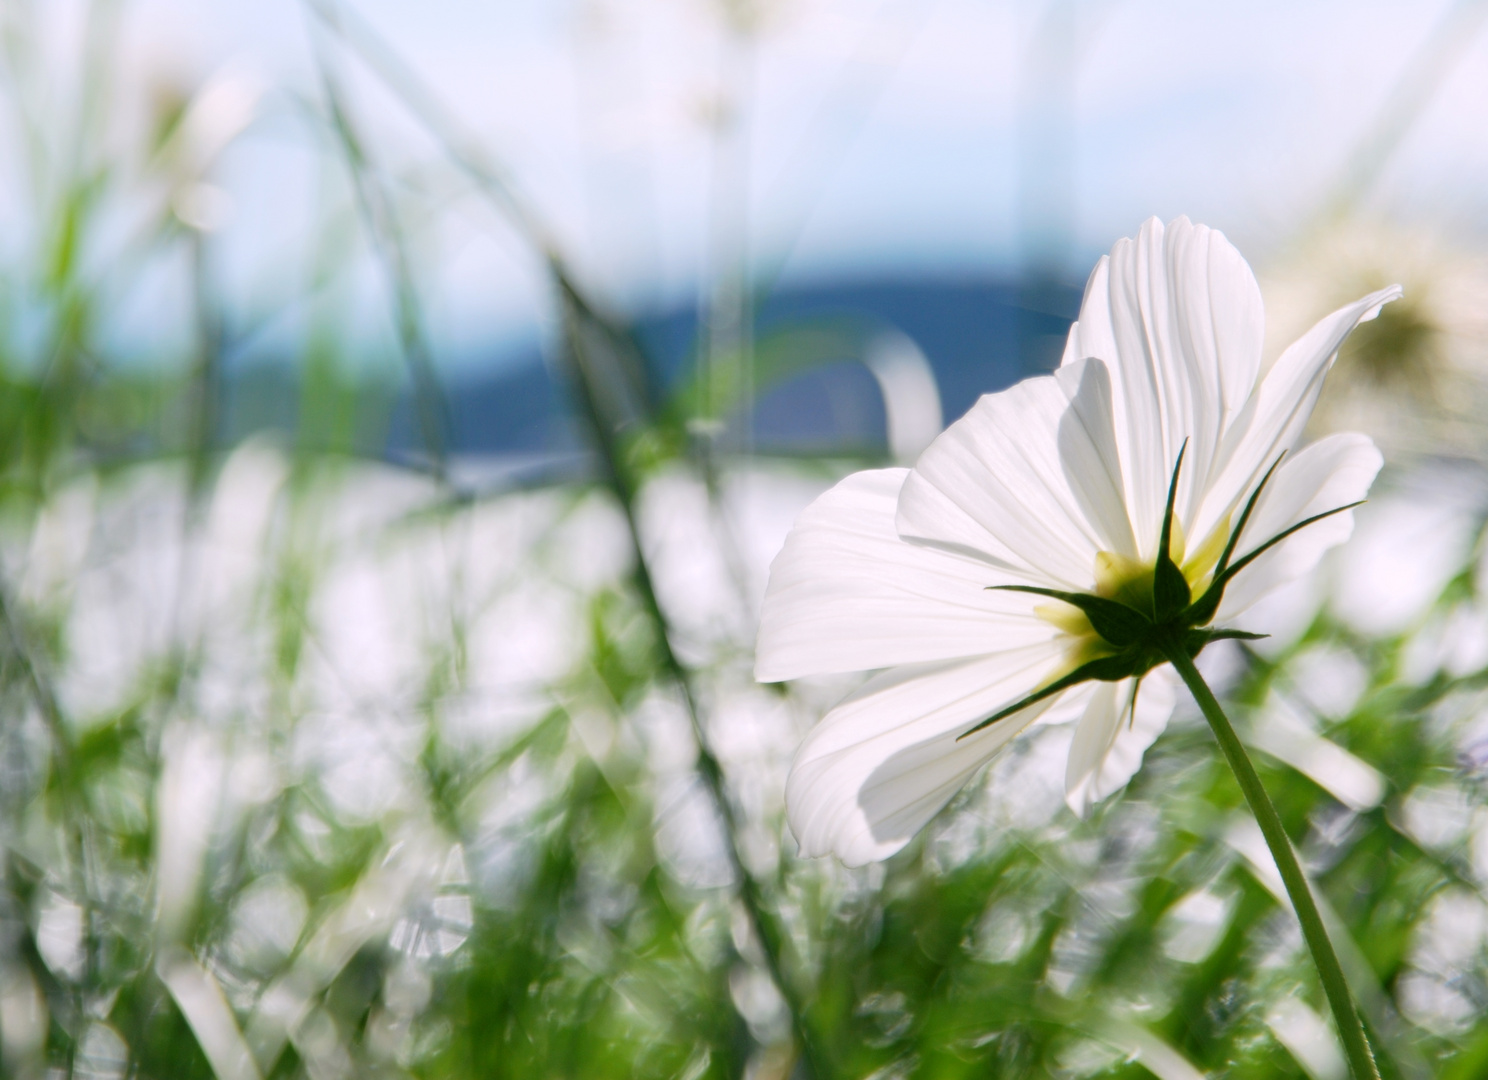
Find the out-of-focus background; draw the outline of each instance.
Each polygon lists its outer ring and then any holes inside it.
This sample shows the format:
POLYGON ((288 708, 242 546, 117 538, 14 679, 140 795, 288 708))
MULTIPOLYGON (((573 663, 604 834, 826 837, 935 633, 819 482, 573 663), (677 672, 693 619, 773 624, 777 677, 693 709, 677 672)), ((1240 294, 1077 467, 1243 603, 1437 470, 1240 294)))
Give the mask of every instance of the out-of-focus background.
POLYGON ((1063 727, 1032 730, 903 854, 862 871, 797 857, 781 806, 794 744, 852 679, 756 686, 751 641, 769 562, 799 509, 849 470, 912 459, 979 395, 1053 366, 1094 258, 1148 217, 1188 216, 1225 230, 1262 277, 1271 354, 1336 305, 1396 280, 1407 293, 1345 348, 1315 424, 1372 434, 1388 463, 1351 545, 1257 616, 1270 640, 1205 653, 1312 873, 1387 1078, 1488 1076, 1488 334, 1488 3, 1453 0, 1194 5, 1162 0, 428 0, 0 0, 0 1074, 21 1077, 831 1077, 1346 1076, 1314 974, 1266 851, 1196 712, 1183 706, 1129 790, 1082 823, 1062 803, 1063 727))

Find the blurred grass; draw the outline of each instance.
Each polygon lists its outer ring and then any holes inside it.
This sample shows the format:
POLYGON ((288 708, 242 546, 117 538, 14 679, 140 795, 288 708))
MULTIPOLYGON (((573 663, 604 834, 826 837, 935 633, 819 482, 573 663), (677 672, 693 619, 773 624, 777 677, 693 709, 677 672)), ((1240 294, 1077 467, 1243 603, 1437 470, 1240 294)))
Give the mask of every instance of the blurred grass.
MULTIPOLYGON (((130 182, 84 152, 37 163, 40 229, 30 265, 8 269, 6 310, 34 302, 45 318, 39 345, 0 351, 0 538, 4 639, 0 644, 0 1060, 6 1075, 117 1077, 762 1077, 1307 1076, 1278 1007, 1325 1009, 1295 926, 1244 853, 1242 800, 1195 713, 1181 712, 1127 792, 1083 823, 1064 810, 1053 764, 1068 733, 1048 728, 1021 742, 899 857, 859 872, 794 858, 780 795, 793 743, 843 685, 759 688, 750 681, 751 607, 768 554, 754 538, 828 482, 831 466, 761 465, 722 456, 689 419, 715 419, 801 365, 841 357, 837 338, 761 339, 702 408, 693 382, 666 397, 621 321, 605 314, 537 225, 529 235, 549 263, 566 338, 560 355, 602 465, 597 482, 491 494, 453 489, 436 468, 396 468, 372 459, 392 401, 388 383, 348 376, 333 322, 313 322, 303 345, 293 439, 225 439, 234 403, 221 399, 220 362, 234 340, 200 258, 212 238, 159 214, 138 258, 195 248, 194 353, 148 370, 118 362, 99 318, 127 261, 99 270, 100 217, 130 182)), ((1475 1078, 1488 1066, 1487 735, 1478 720, 1488 687, 1488 651, 1471 645, 1488 609, 1479 591, 1481 505, 1463 510, 1461 569, 1402 626, 1366 634, 1324 603, 1280 650, 1226 653, 1228 698, 1253 731, 1287 700, 1327 742, 1383 775, 1383 799, 1352 809, 1315 778, 1264 757, 1266 786, 1364 964, 1350 972, 1389 1077, 1475 1078), (1360 684, 1328 705, 1307 698, 1330 679, 1360 684)), ((346 168, 374 248, 383 243, 410 365, 436 411, 413 267, 388 236, 398 200, 353 136, 351 106, 323 104, 324 153, 346 168)), ((457 164, 505 201, 499 178, 448 137, 457 164)), ((75 120, 83 152, 104 106, 95 92, 75 120)))

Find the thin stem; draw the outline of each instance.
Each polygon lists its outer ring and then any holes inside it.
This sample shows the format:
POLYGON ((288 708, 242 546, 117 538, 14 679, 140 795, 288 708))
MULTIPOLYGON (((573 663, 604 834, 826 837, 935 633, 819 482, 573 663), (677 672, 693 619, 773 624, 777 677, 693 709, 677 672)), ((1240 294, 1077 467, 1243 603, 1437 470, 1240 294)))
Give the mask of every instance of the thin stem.
POLYGON ((393 196, 376 178, 364 144, 353 123, 343 95, 327 58, 319 48, 315 56, 333 132, 346 159, 357 203, 375 253, 383 264, 395 307, 395 328, 413 386, 418 423, 434 477, 442 484, 447 480, 449 418, 428 342, 416 288, 407 240, 393 202, 393 196))
POLYGON ((1184 648, 1177 640, 1166 643, 1163 651, 1190 689, 1209 723, 1261 829, 1285 885, 1321 979, 1355 1080, 1379 1080, 1380 1076, 1361 1021, 1349 993, 1346 980, 1311 891, 1278 814, 1231 723, 1184 648))
POLYGON ((739 887, 739 898, 760 943, 769 973, 786 1002, 794 1033, 810 1077, 820 1080, 831 1075, 810 1026, 805 1004, 784 967, 785 932, 769 914, 763 890, 745 864, 739 844, 740 822, 729 795, 721 762, 715 754, 702 719, 693 673, 675 653, 671 639, 671 626, 656 593, 636 513, 637 493, 616 439, 614 417, 607 414, 597 386, 594 357, 584 331, 588 310, 568 280, 559 278, 565 342, 561 356, 570 383, 596 449, 602 477, 622 507, 636 560, 631 576, 657 637, 662 666, 682 697, 697 748, 696 769, 722 819, 726 852, 739 887))

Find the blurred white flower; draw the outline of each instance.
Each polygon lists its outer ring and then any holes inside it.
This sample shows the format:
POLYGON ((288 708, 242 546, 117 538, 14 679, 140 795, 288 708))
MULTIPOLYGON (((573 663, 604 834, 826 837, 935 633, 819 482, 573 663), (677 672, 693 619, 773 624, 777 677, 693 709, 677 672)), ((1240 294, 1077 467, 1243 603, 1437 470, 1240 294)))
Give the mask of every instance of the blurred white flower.
POLYGON ((224 67, 193 93, 170 80, 163 80, 154 97, 154 133, 150 164, 165 181, 166 208, 183 225, 206 234, 225 227, 234 212, 234 200, 228 191, 207 180, 220 158, 258 117, 267 87, 260 74, 235 62, 224 67))
POLYGON ((1488 408, 1488 256, 1460 248, 1429 231, 1351 219, 1308 237, 1261 276, 1269 307, 1268 344, 1282 343, 1346 300, 1391 281, 1403 284, 1405 297, 1348 342, 1319 401, 1313 423, 1314 431, 1365 430, 1375 433, 1391 458, 1399 452, 1488 456, 1483 417, 1488 408))
POLYGON ((1398 286, 1373 293, 1328 315, 1271 363, 1262 361, 1263 307, 1250 267, 1222 234, 1180 218, 1166 227, 1154 218, 1097 264, 1058 371, 985 397, 926 450, 913 468, 861 472, 839 483, 801 514, 771 570, 757 647, 756 677, 767 682, 818 674, 884 669, 826 715, 796 754, 787 786, 788 819, 805 855, 835 854, 850 866, 889 856, 903 846, 983 764, 1032 722, 1078 719, 1066 770, 1067 800, 1081 813, 1127 783, 1171 713, 1177 679, 1151 647, 1155 633, 1178 634, 1192 653, 1219 631, 1197 629, 1232 618, 1274 586, 1312 570, 1324 550, 1348 538, 1350 513, 1329 516, 1250 560, 1246 557, 1291 527, 1362 498, 1381 463, 1380 454, 1364 435, 1333 435, 1277 462, 1299 440, 1332 360, 1349 331, 1400 294, 1398 286), (1171 560, 1158 558, 1167 527, 1171 560))

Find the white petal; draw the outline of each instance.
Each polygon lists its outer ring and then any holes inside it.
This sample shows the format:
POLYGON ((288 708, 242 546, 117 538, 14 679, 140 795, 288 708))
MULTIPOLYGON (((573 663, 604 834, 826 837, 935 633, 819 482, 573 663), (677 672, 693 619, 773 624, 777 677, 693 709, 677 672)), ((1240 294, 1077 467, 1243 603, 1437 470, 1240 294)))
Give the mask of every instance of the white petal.
POLYGON ((1099 361, 1090 360, 1060 368, 1055 375, 1031 378, 1001 393, 984 396, 925 451, 907 479, 899 499, 897 529, 905 539, 978 556, 992 566, 1023 578, 1079 591, 1091 588, 1095 555, 1099 550, 1131 551, 1132 541, 1120 487, 1107 371, 1099 361))
POLYGON ((1116 356, 1112 358, 1117 427, 1133 524, 1143 558, 1155 551, 1166 494, 1177 454, 1188 440, 1178 504, 1179 519, 1190 523, 1208 483, 1226 432, 1241 415, 1260 368, 1263 310, 1258 286, 1246 262, 1222 234, 1179 217, 1165 228, 1154 218, 1145 223, 1135 240, 1117 242, 1110 255, 1108 309, 1116 356))
POLYGON ((1067 764, 1066 779, 1067 803, 1075 813, 1084 818, 1094 806, 1125 786, 1140 767, 1145 752, 1167 726, 1176 700, 1177 675, 1165 664, 1149 672, 1141 682, 1134 715, 1129 708, 1136 680, 1098 684, 1074 732, 1067 764))
MULTIPOLYGON (((1383 461, 1380 453, 1368 437, 1350 432, 1328 436, 1287 459, 1271 478, 1236 548, 1237 559, 1280 532, 1307 517, 1364 499, 1383 461)), ((1227 589, 1215 621, 1224 623, 1242 612, 1271 590, 1312 571, 1326 550, 1348 539, 1353 529, 1353 512, 1345 512, 1307 526, 1242 570, 1227 589)))
POLYGON ((1243 414, 1232 427, 1216 459, 1222 464, 1210 486, 1202 506, 1193 521, 1190 535, 1203 535, 1245 501, 1256 482, 1282 451, 1291 449, 1301 435, 1315 405, 1324 378, 1344 340, 1357 324, 1375 317, 1382 305, 1402 295, 1398 284, 1369 295, 1325 317, 1284 351, 1266 373, 1243 414))
POLYGON ((1215 407, 1221 432, 1238 415, 1258 380, 1264 332, 1264 309, 1260 289, 1247 262, 1221 232, 1180 219, 1169 226, 1167 238, 1171 275, 1176 293, 1175 315, 1178 344, 1192 360, 1201 380, 1196 390, 1215 407))
POLYGON ((1136 240, 1121 239, 1110 252, 1109 308, 1116 355, 1107 359, 1112 367, 1118 438, 1129 510, 1137 540, 1140 558, 1150 558, 1155 549, 1167 483, 1178 447, 1169 445, 1171 433, 1166 428, 1157 373, 1151 352, 1144 308, 1151 305, 1153 275, 1162 273, 1160 244, 1163 226, 1154 218, 1145 223, 1136 240))
POLYGON ((1117 355, 1110 314, 1109 257, 1103 255, 1098 261, 1087 282, 1078 319, 1070 328, 1061 366, 1066 366, 1087 358, 1099 358, 1112 362, 1117 355))
POLYGON ((1051 640, 1058 631, 1031 613, 1034 597, 985 589, 997 578, 986 563, 963 555, 909 544, 899 538, 894 523, 899 493, 909 470, 891 469, 854 473, 816 500, 800 515, 771 567, 756 649, 756 678, 769 682, 816 674, 869 670, 899 664, 967 657, 1051 640))
POLYGON ((1080 686, 963 739, 957 739, 975 723, 1032 691, 1061 659, 1061 644, 1047 643, 985 657, 937 664, 900 667, 880 674, 829 713, 804 741, 793 762, 786 787, 787 818, 805 856, 835 854, 850 867, 885 858, 899 849, 938 812, 979 768, 1046 709, 1082 700, 1080 686))
POLYGON ((1056 441, 1064 475, 1079 506, 1106 550, 1134 557, 1137 551, 1126 506, 1114 420, 1109 367, 1097 358, 1061 368, 1054 377, 1070 401, 1069 410, 1060 418, 1056 441))

